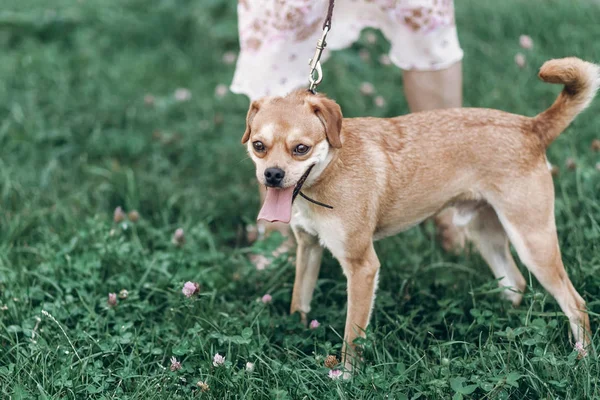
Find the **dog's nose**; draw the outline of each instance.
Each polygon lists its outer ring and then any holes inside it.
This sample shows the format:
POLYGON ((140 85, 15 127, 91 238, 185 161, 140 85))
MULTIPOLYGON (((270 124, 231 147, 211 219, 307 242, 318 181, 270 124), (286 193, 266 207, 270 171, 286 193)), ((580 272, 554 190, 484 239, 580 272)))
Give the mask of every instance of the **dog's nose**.
POLYGON ((266 180, 267 185, 272 186, 280 186, 281 182, 283 179, 285 175, 285 171, 279 168, 267 168, 264 173, 266 180))

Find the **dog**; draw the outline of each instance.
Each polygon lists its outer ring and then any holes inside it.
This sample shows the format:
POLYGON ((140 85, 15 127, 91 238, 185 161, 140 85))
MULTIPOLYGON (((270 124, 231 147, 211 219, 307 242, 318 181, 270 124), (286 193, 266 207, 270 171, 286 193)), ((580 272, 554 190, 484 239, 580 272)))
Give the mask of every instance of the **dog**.
POLYGON ((416 225, 447 207, 456 207, 454 223, 466 230, 467 236, 487 263, 504 291, 502 295, 516 306, 521 302, 526 283, 510 252, 509 243, 513 245, 521 261, 555 299, 568 319, 575 342, 586 347, 592 337, 584 300, 574 288, 565 271, 560 253, 554 216, 554 185, 547 164, 546 149, 592 101, 600 84, 600 66, 575 58, 549 60, 540 68, 539 77, 545 82, 563 84, 564 88, 550 108, 532 118, 486 108, 459 108, 422 112, 391 118, 343 118, 339 104, 324 96, 300 89, 283 97, 268 97, 252 102, 248 112, 242 141, 256 167, 256 177, 268 190, 258 219, 290 223, 297 242, 296 272, 290 313, 299 312, 305 324, 325 247, 340 263, 348 283, 348 304, 342 352, 348 372, 358 359, 355 338, 364 335, 372 312, 380 265, 372 241, 393 235, 416 225))

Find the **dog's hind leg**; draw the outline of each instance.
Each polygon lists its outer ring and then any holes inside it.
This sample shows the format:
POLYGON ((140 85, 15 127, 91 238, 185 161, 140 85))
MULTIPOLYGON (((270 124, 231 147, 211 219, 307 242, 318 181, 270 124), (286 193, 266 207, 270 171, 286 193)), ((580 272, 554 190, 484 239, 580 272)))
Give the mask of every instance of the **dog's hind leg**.
POLYGON ((545 165, 541 165, 525 177, 496 187, 494 191, 489 193, 488 200, 494 208, 499 219, 521 260, 549 293, 555 298, 562 310, 569 319, 571 330, 577 343, 588 344, 591 337, 589 320, 584 300, 575 289, 567 275, 561 258, 554 217, 554 189, 552 179, 545 165))
POLYGON ((507 289, 501 294, 515 306, 520 304, 526 286, 526 282, 523 276, 517 267, 510 251, 508 237, 495 212, 491 206, 486 205, 474 211, 475 214, 467 226, 466 233, 468 238, 473 242, 477 249, 491 269, 496 279, 499 279, 499 285, 507 289))
POLYGON ((295 282, 294 283, 290 313, 300 312, 302 321, 306 326, 307 320, 307 315, 310 310, 310 304, 312 299, 318 276, 322 259, 323 249, 320 245, 317 237, 310 234, 299 228, 295 228, 294 232, 297 241, 296 270, 295 282))

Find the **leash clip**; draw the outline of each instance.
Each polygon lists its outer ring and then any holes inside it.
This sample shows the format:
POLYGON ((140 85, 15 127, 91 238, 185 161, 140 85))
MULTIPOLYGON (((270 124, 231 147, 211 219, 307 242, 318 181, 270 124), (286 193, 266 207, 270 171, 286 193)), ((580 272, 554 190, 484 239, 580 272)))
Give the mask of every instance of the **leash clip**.
POLYGON ((316 92, 316 87, 321 83, 323 78, 323 74, 320 61, 323 51, 327 45, 326 40, 327 35, 331 26, 325 25, 321 38, 317 42, 317 44, 314 56, 309 61, 310 70, 309 77, 309 90, 314 93, 316 92))

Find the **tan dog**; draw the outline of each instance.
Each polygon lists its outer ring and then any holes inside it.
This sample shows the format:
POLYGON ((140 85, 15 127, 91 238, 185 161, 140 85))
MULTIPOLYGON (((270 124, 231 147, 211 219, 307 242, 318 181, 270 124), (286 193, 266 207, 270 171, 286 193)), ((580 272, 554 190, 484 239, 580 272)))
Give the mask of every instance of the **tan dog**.
POLYGON ((404 231, 451 205, 458 208, 455 224, 463 226, 504 290, 504 294, 515 306, 520 303, 526 282, 511 256, 509 242, 513 244, 521 260, 558 303, 568 318, 576 342, 589 345, 590 329, 584 301, 570 282, 562 263, 554 217, 554 186, 545 155, 547 147, 592 100, 600 83, 600 67, 575 58, 546 61, 538 75, 546 82, 565 84, 564 89, 550 108, 532 118, 489 109, 467 108, 422 112, 389 119, 365 118, 343 119, 340 107, 331 99, 304 91, 294 92, 285 97, 264 98, 251 104, 247 117, 247 127, 242 139, 255 163, 258 181, 267 185, 267 196, 258 217, 271 221, 291 222, 298 244, 291 312, 299 311, 305 322, 318 275, 324 245, 339 261, 348 280, 348 302, 343 351, 347 369, 351 370, 354 353, 354 340, 363 333, 369 322, 378 278, 380 263, 373 247, 373 241, 404 231), (294 203, 294 192, 301 187, 306 196, 334 207, 330 210, 299 197, 294 203))

